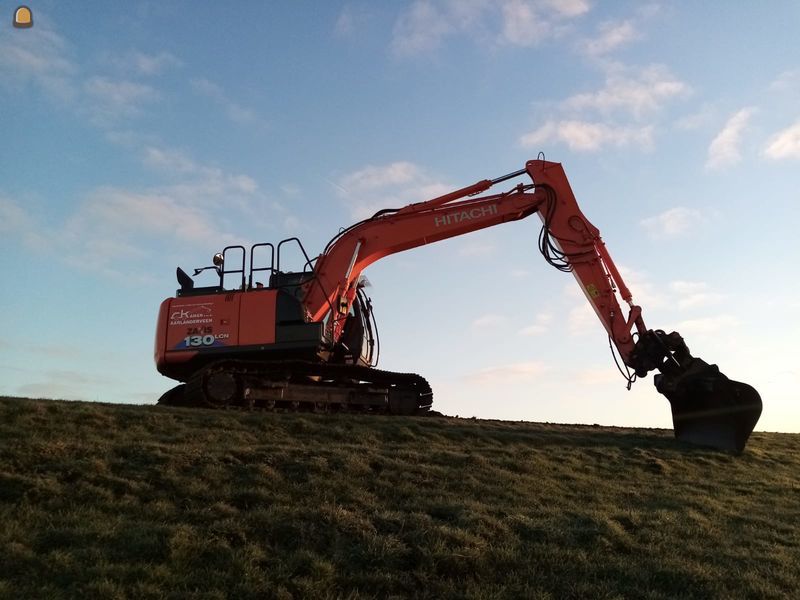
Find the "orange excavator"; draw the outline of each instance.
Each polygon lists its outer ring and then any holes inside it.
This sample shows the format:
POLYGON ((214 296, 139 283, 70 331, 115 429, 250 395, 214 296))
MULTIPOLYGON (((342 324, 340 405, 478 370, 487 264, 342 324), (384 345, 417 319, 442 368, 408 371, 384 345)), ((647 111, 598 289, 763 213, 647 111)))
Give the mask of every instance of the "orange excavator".
POLYGON ((412 415, 430 412, 433 391, 421 375, 376 369, 379 346, 371 299, 366 295, 363 272, 370 264, 388 255, 537 214, 542 222, 537 245, 547 263, 575 277, 621 359, 617 365, 629 385, 653 370, 655 387, 670 401, 676 438, 680 440, 741 453, 760 416, 762 405, 759 394, 749 385, 728 379, 718 368, 692 355, 680 334, 646 327, 639 307, 607 251, 599 232, 580 211, 562 166, 541 158, 527 162, 525 168, 492 180, 488 179, 430 200, 398 208, 385 209, 339 232, 316 258, 310 259, 297 238, 287 238, 276 245, 259 242, 248 249, 230 245, 214 257, 212 266, 195 269, 194 276, 210 268, 219 278, 218 286, 196 287, 193 278, 178 267, 178 291, 160 305, 155 344, 155 360, 159 373, 182 383, 163 394, 158 403, 168 405, 382 413, 412 415), (299 249, 305 261, 302 271, 282 271, 281 256, 290 248, 299 249), (520 183, 501 193, 482 195, 493 186, 527 174, 533 183, 520 183))

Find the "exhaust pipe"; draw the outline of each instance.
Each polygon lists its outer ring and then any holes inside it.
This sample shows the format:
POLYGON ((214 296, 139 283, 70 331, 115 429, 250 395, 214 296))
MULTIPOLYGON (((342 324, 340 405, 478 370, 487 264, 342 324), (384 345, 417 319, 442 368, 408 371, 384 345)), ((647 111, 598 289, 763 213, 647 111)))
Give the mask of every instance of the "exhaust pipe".
POLYGON ((654 376, 655 388, 670 401, 675 436, 679 441, 741 454, 762 413, 762 401, 757 391, 750 385, 729 379, 717 367, 691 355, 682 337, 676 331, 666 335, 662 330, 650 330, 638 340, 631 357, 638 375, 643 375, 656 367, 661 373, 654 376))

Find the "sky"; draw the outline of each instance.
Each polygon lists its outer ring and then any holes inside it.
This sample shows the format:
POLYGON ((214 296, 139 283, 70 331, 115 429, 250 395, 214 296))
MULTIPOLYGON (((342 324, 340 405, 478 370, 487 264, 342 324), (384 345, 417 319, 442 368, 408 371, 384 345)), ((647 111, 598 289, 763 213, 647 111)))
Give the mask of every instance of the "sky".
MULTIPOLYGON (((175 267, 203 267, 226 245, 299 237, 313 257, 336 232, 380 208, 400 206, 519 169, 540 153, 563 164, 583 213, 597 226, 651 328, 680 331, 693 353, 760 391, 765 407, 757 430, 800 432, 799 320, 800 130, 800 3, 772 1, 768 10, 752 2, 602 2, 590 0, 425 0, 381 2, 64 2, 32 0, 33 28, 12 28, 15 3, 0 2, 0 248, 7 262, 0 290, 0 394, 142 404, 153 404, 173 383, 156 372, 151 354, 159 302, 175 294, 175 267)), ((628 390, 613 361, 604 331, 572 277, 547 265, 536 248, 540 222, 536 216, 384 258, 367 269, 381 340, 381 368, 423 374, 433 386, 435 409, 464 417, 670 428, 669 404, 646 377, 628 390)))

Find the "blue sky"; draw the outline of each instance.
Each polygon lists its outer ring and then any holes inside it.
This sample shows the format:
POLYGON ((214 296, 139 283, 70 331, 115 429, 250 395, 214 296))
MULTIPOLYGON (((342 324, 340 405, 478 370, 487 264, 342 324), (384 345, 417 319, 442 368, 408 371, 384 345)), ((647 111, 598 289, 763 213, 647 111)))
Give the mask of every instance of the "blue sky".
MULTIPOLYGON (((584 212, 600 231, 651 327, 681 331, 693 352, 760 390, 765 406, 759 429, 800 432, 798 229, 800 219, 797 174, 800 163, 800 4, 773 1, 768 10, 748 2, 601 3, 588 0, 432 0, 407 2, 210 3, 196 2, 31 2, 35 27, 18 31, 10 26, 15 3, 0 5, 0 105, 0 247, 7 262, 0 292, 0 394, 152 404, 171 384, 152 364, 153 325, 160 300, 175 293, 174 268, 203 266, 227 243, 275 241, 297 234, 314 256, 335 232, 378 208, 399 206, 518 169, 540 152, 563 164, 584 212)), ((382 368, 423 373, 433 385, 435 406, 444 413, 493 418, 670 428, 669 404, 653 389, 651 376, 627 390, 614 366, 603 330, 571 276, 549 268, 535 248, 540 221, 532 218, 385 258, 366 271, 379 322, 382 368)))

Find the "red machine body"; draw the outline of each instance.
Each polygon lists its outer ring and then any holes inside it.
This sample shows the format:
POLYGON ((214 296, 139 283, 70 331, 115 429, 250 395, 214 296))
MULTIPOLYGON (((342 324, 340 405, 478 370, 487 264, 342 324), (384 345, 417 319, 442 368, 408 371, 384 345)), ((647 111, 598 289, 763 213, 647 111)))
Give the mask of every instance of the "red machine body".
POLYGON ((256 346, 261 350, 276 343, 276 290, 266 290, 258 294, 242 294, 234 293, 172 298, 163 301, 159 311, 155 356, 158 370, 169 369, 169 364, 189 362, 203 350, 214 348, 223 349, 256 346))

